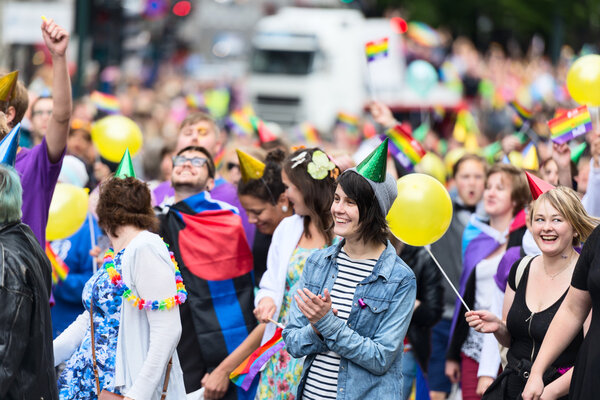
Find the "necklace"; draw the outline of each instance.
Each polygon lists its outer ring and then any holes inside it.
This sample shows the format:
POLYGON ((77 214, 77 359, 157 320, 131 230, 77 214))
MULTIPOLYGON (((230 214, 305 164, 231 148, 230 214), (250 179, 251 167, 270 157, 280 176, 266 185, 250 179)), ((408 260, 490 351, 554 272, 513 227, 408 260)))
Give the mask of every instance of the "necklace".
POLYGON ((114 250, 110 248, 106 251, 102 267, 106 270, 113 285, 123 290, 122 297, 132 304, 132 306, 141 310, 167 310, 185 302, 187 298, 187 292, 183 283, 182 277, 173 253, 169 252, 173 264, 175 268, 175 279, 177 292, 174 296, 161 300, 147 300, 134 295, 125 283, 123 282, 121 274, 116 270, 114 262, 114 250))
POLYGON ((553 274, 549 274, 547 271, 545 263, 544 266, 544 271, 547 276, 548 277, 552 280, 570 267, 572 263, 572 256, 571 258, 570 256, 569 261, 565 267, 559 271, 553 274))

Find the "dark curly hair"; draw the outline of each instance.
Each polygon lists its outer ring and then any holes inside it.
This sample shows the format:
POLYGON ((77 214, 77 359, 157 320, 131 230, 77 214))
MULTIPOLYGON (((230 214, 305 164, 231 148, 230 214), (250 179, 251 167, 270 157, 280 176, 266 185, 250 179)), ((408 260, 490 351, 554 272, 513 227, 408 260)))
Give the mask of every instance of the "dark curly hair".
POLYGON ((158 231, 158 220, 152 208, 150 191, 145 183, 133 177, 122 179, 113 176, 100 185, 100 194, 97 208, 98 222, 101 228, 111 235, 117 237, 116 231, 123 226, 131 225, 143 230, 148 230, 154 232, 158 231))
MULTIPOLYGON (((330 211, 334 196, 336 185, 334 177, 329 174, 323 179, 320 180, 312 178, 307 171, 308 165, 312 160, 312 156, 315 151, 324 151, 316 147, 307 149, 300 149, 289 155, 284 164, 284 171, 292 183, 299 189, 303 196, 304 203, 313 213, 316 217, 314 223, 318 230, 326 239, 328 245, 331 245, 334 237, 333 230, 333 218, 330 211), (302 162, 293 168, 292 167, 295 163, 291 160, 303 152, 309 153, 302 162)), ((304 233, 309 239, 310 237, 308 226, 311 221, 311 216, 305 216, 304 221, 304 233)))
POLYGON ((285 185, 283 184, 281 176, 282 164, 286 154, 281 149, 275 149, 267 154, 263 176, 259 179, 252 179, 247 182, 240 181, 238 185, 238 195, 249 195, 268 203, 276 205, 280 196, 285 190, 285 185))

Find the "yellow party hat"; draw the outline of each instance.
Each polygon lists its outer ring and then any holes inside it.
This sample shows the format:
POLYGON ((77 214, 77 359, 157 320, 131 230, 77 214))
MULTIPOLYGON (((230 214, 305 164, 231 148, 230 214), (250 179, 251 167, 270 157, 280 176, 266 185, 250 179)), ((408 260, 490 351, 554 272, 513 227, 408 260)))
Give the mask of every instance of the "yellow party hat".
POLYGON ((15 89, 18 77, 18 71, 13 71, 0 78, 0 101, 8 102, 14 94, 15 89))
POLYGON ((259 160, 244 152, 236 148, 236 152, 239 160, 242 181, 245 183, 252 179, 258 179, 262 177, 265 169, 265 164, 259 160))

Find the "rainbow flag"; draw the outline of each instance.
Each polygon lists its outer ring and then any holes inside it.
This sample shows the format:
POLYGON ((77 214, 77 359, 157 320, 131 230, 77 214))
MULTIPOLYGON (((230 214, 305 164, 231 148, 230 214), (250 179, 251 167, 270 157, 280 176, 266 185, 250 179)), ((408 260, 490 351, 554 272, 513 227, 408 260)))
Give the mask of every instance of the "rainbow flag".
POLYGON ((97 91, 95 91, 90 94, 90 99, 97 109, 109 114, 115 114, 120 112, 120 104, 118 99, 113 95, 104 93, 97 91))
POLYGON ((336 124, 344 125, 347 129, 352 130, 358 130, 359 122, 359 117, 348 113, 342 112, 338 112, 336 119, 336 124))
POLYGON ((69 268, 64 262, 54 251, 50 245, 49 241, 46 241, 45 252, 51 263, 52 269, 52 278, 53 284, 57 284, 59 281, 64 281, 69 273, 69 268))
POLYGON ((367 58, 368 62, 374 61, 379 58, 383 58, 388 56, 389 45, 387 36, 384 38, 366 43, 365 48, 367 58))
POLYGON ((225 148, 222 148, 216 155, 213 160, 214 162, 216 172, 217 171, 219 171, 222 166, 225 153, 225 148))
POLYGON ((513 110, 516 114, 515 122, 517 126, 522 126, 527 120, 531 119, 533 115, 532 111, 528 109, 521 105, 518 101, 514 100, 509 103, 509 105, 513 110))
POLYGON ((281 336, 282 328, 278 326, 272 338, 256 350, 237 367, 234 370, 229 377, 232 382, 243 389, 248 390, 255 376, 257 375, 264 364, 285 345, 281 336))
POLYGON ((426 153, 425 149, 421 145, 406 129, 403 129, 399 124, 397 126, 386 131, 386 135, 390 140, 388 147, 389 152, 398 160, 403 167, 409 171, 411 171, 416 164, 418 164, 426 153))
POLYGON ((552 119, 548 123, 551 133, 551 140, 560 144, 565 143, 574 138, 583 135, 592 129, 591 117, 586 105, 573 109, 556 118, 552 119))
POLYGON ((239 136, 253 136, 254 128, 248 116, 244 110, 236 110, 231 113, 229 117, 229 125, 234 132, 239 136))
POLYGON ((300 130, 303 140, 308 144, 312 145, 316 145, 320 143, 320 138, 317 130, 312 124, 305 122, 300 125, 300 130))

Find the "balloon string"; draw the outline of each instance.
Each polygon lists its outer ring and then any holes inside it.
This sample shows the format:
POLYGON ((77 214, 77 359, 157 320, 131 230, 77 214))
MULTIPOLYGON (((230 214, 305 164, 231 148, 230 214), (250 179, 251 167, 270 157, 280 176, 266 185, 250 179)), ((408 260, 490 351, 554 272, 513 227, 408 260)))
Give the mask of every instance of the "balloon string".
POLYGON ((427 251, 432 258, 443 275, 449 284, 464 306, 467 310, 467 311, 471 311, 471 310, 468 306, 463 298, 450 280, 449 278, 441 266, 438 261, 432 253, 429 247, 430 246, 424 246, 427 251))

